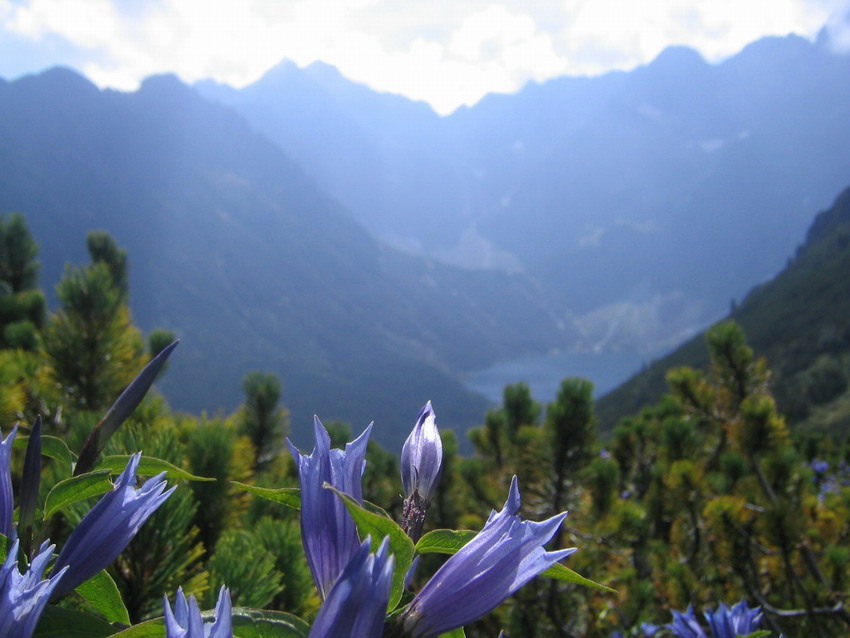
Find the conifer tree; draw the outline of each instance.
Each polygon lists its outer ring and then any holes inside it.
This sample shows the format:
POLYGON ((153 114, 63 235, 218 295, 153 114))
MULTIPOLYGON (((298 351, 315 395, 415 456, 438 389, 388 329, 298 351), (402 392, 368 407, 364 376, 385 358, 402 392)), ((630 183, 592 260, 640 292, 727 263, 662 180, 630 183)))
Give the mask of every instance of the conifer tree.
POLYGON ((280 382, 274 374, 255 371, 245 375, 242 385, 245 397, 240 420, 240 431, 250 439, 255 449, 254 469, 259 472, 266 467, 283 445, 288 425, 288 411, 284 408, 277 408, 281 390, 280 382))
POLYGON ((9 348, 17 348, 33 351, 37 348, 39 332, 43 326, 46 307, 44 294, 36 288, 39 269, 39 265, 35 258, 39 249, 28 230, 24 217, 16 212, 5 219, 0 219, 0 347, 9 348))
POLYGON ((142 337, 133 324, 127 302, 126 290, 116 286, 115 268, 105 261, 98 261, 85 267, 67 266, 63 278, 56 287, 61 307, 51 318, 44 332, 44 348, 54 382, 58 385, 65 401, 78 410, 104 411, 140 370, 144 362, 142 337))
POLYGON ((128 274, 127 251, 119 247, 113 237, 105 231, 96 230, 88 232, 87 239, 87 248, 92 261, 94 264, 102 263, 106 265, 110 273, 113 285, 119 292, 122 298, 126 302, 129 292, 129 279, 128 274))

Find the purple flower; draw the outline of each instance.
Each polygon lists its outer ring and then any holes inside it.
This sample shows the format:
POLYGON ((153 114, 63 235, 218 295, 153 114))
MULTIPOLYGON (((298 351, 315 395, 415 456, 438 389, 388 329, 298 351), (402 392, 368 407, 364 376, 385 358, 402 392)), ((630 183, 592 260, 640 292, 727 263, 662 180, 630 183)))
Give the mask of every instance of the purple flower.
POLYGON ((442 441, 435 421, 436 417, 429 400, 420 411, 415 426, 403 446, 401 457, 401 477, 405 495, 409 499, 416 493, 428 504, 431 500, 442 472, 442 441))
POLYGON ((45 568, 52 555, 54 547, 46 542, 41 545, 38 553, 25 573, 21 574, 18 569, 17 561, 19 546, 17 539, 11 546, 4 564, 0 569, 0 635, 4 638, 30 638, 44 609, 48 602, 53 591, 66 575, 67 566, 48 579, 41 580, 45 568))
POLYGON ((748 635, 756 631, 762 618, 760 606, 750 609, 744 599, 730 609, 725 604, 721 604, 717 611, 713 612, 709 609, 705 613, 714 638, 734 638, 748 635))
POLYGON ((542 522, 523 521, 517 514, 520 508, 520 496, 516 476, 512 481, 507 501, 501 511, 491 513, 483 529, 456 554, 449 558, 414 598, 402 616, 404 630, 414 638, 431 638, 460 627, 483 616, 533 578, 573 552, 575 548, 547 552, 542 548, 555 534, 566 516, 566 512, 542 522))
POLYGON ((706 634, 698 622, 695 616, 692 605, 690 604, 685 612, 680 612, 676 610, 672 610, 673 618, 673 622, 665 626, 670 629, 673 634, 679 638, 706 638, 706 634))
POLYGON ((14 509, 11 476, 11 452, 12 446, 17 430, 17 424, 11 432, 0 444, 0 533, 11 539, 14 530, 13 519, 13 513, 14 509))
POLYGON ((365 468, 365 455, 372 424, 353 442, 346 444, 345 450, 330 449, 330 437, 319 419, 315 416, 314 429, 316 442, 313 452, 308 456, 301 453, 292 443, 288 441, 291 452, 298 466, 301 495, 301 522, 302 542, 314 580, 322 600, 326 599, 339 574, 358 550, 360 543, 355 524, 342 501, 331 491, 322 486, 327 483, 362 504, 362 475, 365 468))
POLYGON ((810 464, 811 469, 820 477, 826 474, 829 470, 829 464, 826 460, 816 458, 811 461, 810 464))
POLYGON ((68 593, 114 561, 136 534, 141 526, 170 495, 174 488, 164 492, 166 484, 163 473, 147 480, 139 489, 135 488, 137 471, 141 456, 139 452, 131 457, 125 469, 119 477, 112 491, 104 495, 86 515, 71 534, 59 555, 51 573, 53 575, 68 566, 68 571, 55 592, 59 596, 68 593))
POLYGON ((220 590, 215 610, 215 620, 211 623, 204 624, 196 599, 191 595, 187 601, 181 587, 177 591, 173 613, 167 597, 164 597, 164 613, 166 629, 166 638, 233 638, 231 607, 231 601, 229 592, 223 585, 220 590))
POLYGON ((323 604, 312 626, 308 638, 378 638, 382 637, 394 566, 394 557, 389 554, 387 537, 383 541, 375 554, 370 553, 371 538, 367 538, 342 571, 323 604))

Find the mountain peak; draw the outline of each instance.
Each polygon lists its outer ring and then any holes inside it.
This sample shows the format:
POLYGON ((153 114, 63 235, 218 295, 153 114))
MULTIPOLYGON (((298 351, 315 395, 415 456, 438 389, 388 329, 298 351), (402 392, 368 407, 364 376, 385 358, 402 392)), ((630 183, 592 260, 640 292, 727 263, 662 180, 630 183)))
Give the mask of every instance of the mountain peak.
POLYGON ((689 47, 676 45, 665 48, 653 61, 649 66, 655 70, 659 70, 665 73, 674 72, 688 72, 696 68, 706 66, 706 62, 699 52, 689 47))
POLYGON ((97 86, 77 71, 65 66, 54 66, 37 74, 25 75, 14 82, 23 85, 38 85, 48 87, 52 90, 60 91, 64 93, 73 92, 82 92, 95 93, 99 92, 97 86))

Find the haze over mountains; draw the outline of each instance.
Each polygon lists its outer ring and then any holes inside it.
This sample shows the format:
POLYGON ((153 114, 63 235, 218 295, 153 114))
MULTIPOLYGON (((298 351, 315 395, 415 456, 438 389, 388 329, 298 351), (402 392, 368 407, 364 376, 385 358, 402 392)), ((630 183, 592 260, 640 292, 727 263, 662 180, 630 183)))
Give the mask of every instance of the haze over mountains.
MULTIPOLYGON (((771 390, 780 409, 792 426, 819 434, 846 435, 850 430, 850 187, 838 197, 830 208, 818 214, 793 258, 777 277, 753 289, 728 316, 743 327, 748 343, 759 357, 765 357, 772 373, 771 390)), ((596 403, 602 430, 611 429, 620 418, 638 413, 641 406, 656 402, 667 389, 665 374, 674 367, 685 366, 705 369, 709 361, 708 350, 702 333, 654 363, 596 403)))
POLYGON ((303 70, 286 61, 241 92, 207 82, 196 85, 203 94, 235 107, 258 130, 300 159, 310 174, 377 236, 414 253, 464 266, 528 272, 569 305, 586 337, 585 348, 640 348, 653 354, 727 309, 730 300, 778 271, 805 233, 808 223, 847 183, 850 165, 850 57, 834 55, 826 45, 791 36, 760 40, 720 65, 709 65, 690 49, 671 47, 645 68, 593 78, 564 78, 528 86, 517 95, 493 95, 446 118, 438 118, 426 105, 375 93, 345 80, 335 69, 317 63, 303 70))
POLYGON ((256 368, 279 373, 297 434, 308 427, 311 414, 352 421, 356 428, 375 418, 377 435, 386 445, 399 446, 424 400, 433 399, 443 425, 463 428, 480 421, 487 402, 464 388, 461 373, 548 350, 636 349, 652 353, 673 345, 727 308, 730 300, 779 270, 812 219, 850 180, 850 57, 831 54, 824 45, 791 37, 760 41, 719 66, 708 65, 690 50, 670 49, 646 68, 594 78, 565 78, 527 87, 517 95, 491 97, 442 119, 425 105, 353 84, 323 64, 300 69, 286 62, 241 92, 207 82, 192 88, 169 76, 152 77, 134 94, 101 91, 73 72, 57 69, 0 86, 0 211, 23 211, 41 248, 44 287, 53 287, 66 261, 83 261, 85 231, 104 227, 130 252, 132 308, 141 327, 174 329, 184 340, 161 387, 176 408, 194 411, 236 407, 243 373, 256 368))

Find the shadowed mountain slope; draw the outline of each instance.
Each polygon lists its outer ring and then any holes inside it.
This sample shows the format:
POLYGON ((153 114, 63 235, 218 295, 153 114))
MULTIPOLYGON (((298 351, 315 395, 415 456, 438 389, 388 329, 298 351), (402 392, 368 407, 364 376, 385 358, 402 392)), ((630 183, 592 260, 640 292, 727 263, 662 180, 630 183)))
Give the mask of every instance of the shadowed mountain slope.
POLYGON ((376 419, 376 436, 386 444, 400 446, 423 402, 433 398, 443 426, 461 428, 478 422, 487 402, 463 389, 456 372, 560 344, 572 337, 561 317, 525 278, 494 273, 468 272, 394 252, 382 246, 281 151, 230 110, 209 102, 171 76, 150 77, 136 93, 103 92, 69 70, 57 69, 0 86, 0 211, 23 211, 40 246, 45 288, 54 286, 66 261, 85 261, 85 232, 98 227, 109 231, 129 251, 131 270, 131 305, 138 323, 145 329, 160 327, 175 330, 183 341, 161 386, 175 408, 194 411, 235 407, 241 399, 240 379, 248 369, 272 370, 284 381, 283 401, 292 410, 296 433, 309 427, 311 414, 351 421, 358 427, 376 419))

